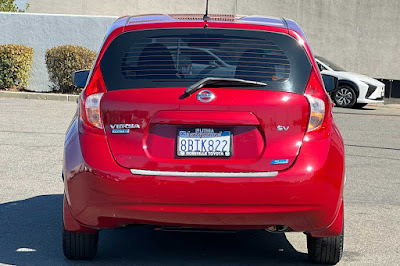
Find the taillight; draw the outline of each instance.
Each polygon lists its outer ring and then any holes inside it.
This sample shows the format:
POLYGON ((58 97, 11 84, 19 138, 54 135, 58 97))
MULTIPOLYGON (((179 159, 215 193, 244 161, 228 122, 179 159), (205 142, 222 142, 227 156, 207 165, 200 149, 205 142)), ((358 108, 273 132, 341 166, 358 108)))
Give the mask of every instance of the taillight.
POLYGON ((330 99, 325 90, 322 83, 322 80, 318 78, 316 72, 312 69, 305 93, 305 95, 309 103, 310 107, 310 115, 306 137, 306 140, 326 138, 329 134, 329 127, 331 119, 331 110, 330 99))
POLYGON ((103 133, 103 126, 101 116, 101 109, 100 111, 101 100, 106 90, 105 84, 103 78, 101 71, 99 67, 95 67, 92 75, 89 82, 84 90, 81 95, 80 104, 80 116, 83 122, 84 129, 96 133, 103 133))
POLYGON ((104 93, 97 93, 95 94, 90 95, 86 98, 85 105, 85 110, 87 121, 93 126, 102 129, 103 127, 100 114, 100 102, 102 97, 104 93))
POLYGON ((316 130, 321 127, 323 120, 324 122, 325 112, 325 105, 324 101, 318 98, 308 95, 306 95, 310 105, 310 117, 308 127, 308 132, 315 130, 316 130))

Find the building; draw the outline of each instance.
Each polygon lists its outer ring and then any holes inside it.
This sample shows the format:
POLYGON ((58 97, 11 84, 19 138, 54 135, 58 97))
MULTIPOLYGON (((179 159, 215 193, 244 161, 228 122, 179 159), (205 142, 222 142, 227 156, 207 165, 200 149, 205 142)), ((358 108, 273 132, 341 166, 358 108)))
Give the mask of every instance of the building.
MULTIPOLYGON (((305 32, 315 53, 323 56, 334 61, 349 71, 361 73, 377 78, 400 79, 400 69, 395 59, 400 57, 400 15, 400 1, 393 0, 260 0, 209 0, 210 13, 243 14, 249 14, 291 18, 298 22, 305 32)), ((29 12, 38 13, 57 13, 68 14, 121 16, 127 14, 160 13, 204 13, 206 0, 71 0, 67 1, 51 0, 28 0, 30 7, 29 12)))

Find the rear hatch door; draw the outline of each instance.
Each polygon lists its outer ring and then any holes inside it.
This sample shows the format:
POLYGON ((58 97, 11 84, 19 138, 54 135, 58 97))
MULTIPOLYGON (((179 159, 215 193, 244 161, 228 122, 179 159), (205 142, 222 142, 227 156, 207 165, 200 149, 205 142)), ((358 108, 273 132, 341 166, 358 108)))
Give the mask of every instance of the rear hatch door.
POLYGON ((106 135, 113 155, 117 163, 126 168, 150 170, 208 172, 261 172, 287 169, 295 161, 307 128, 309 116, 309 105, 303 94, 306 86, 311 68, 309 61, 302 47, 290 36, 278 33, 243 30, 191 28, 193 29, 160 29, 125 33, 114 40, 105 53, 100 65, 108 91, 101 101, 102 117, 106 135), (182 97, 186 88, 203 78, 211 76, 215 77, 244 79, 267 83, 267 87, 212 87, 204 88, 187 97, 182 97), (199 94, 212 94, 213 98, 208 102, 201 101, 199 94), (194 69, 203 62, 201 69, 194 69))

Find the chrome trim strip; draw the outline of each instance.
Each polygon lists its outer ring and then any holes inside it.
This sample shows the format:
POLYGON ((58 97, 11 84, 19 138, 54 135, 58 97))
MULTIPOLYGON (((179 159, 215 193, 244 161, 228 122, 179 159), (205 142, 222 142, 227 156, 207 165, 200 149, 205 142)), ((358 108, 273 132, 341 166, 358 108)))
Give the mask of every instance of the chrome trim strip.
POLYGON ((189 177, 273 177, 277 176, 278 172, 277 171, 265 172, 189 172, 167 171, 160 171, 146 170, 134 169, 130 169, 131 173, 136 175, 159 176, 166 176, 189 177))

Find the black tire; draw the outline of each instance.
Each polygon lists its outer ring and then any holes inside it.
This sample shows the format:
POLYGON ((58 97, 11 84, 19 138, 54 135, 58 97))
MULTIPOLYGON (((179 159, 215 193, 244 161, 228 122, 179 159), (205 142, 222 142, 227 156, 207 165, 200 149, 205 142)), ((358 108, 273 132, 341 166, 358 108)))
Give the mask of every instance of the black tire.
POLYGON ((64 255, 67 259, 74 260, 91 260, 97 255, 98 239, 99 232, 93 233, 80 233, 70 232, 63 228, 63 251, 64 255))
POLYGON ((336 106, 344 108, 352 108, 356 103, 357 97, 354 89, 351 87, 347 85, 340 85, 338 89, 334 92, 332 96, 333 100, 334 101, 336 106))
POLYGON ((341 234, 337 236, 333 237, 313 237, 307 234, 307 240, 308 256, 309 260, 315 263, 335 265, 339 262, 342 256, 343 252, 343 248, 344 234, 342 229, 341 234))
POLYGON ((356 103, 353 107, 353 108, 358 109, 360 109, 366 106, 368 103, 356 103))

